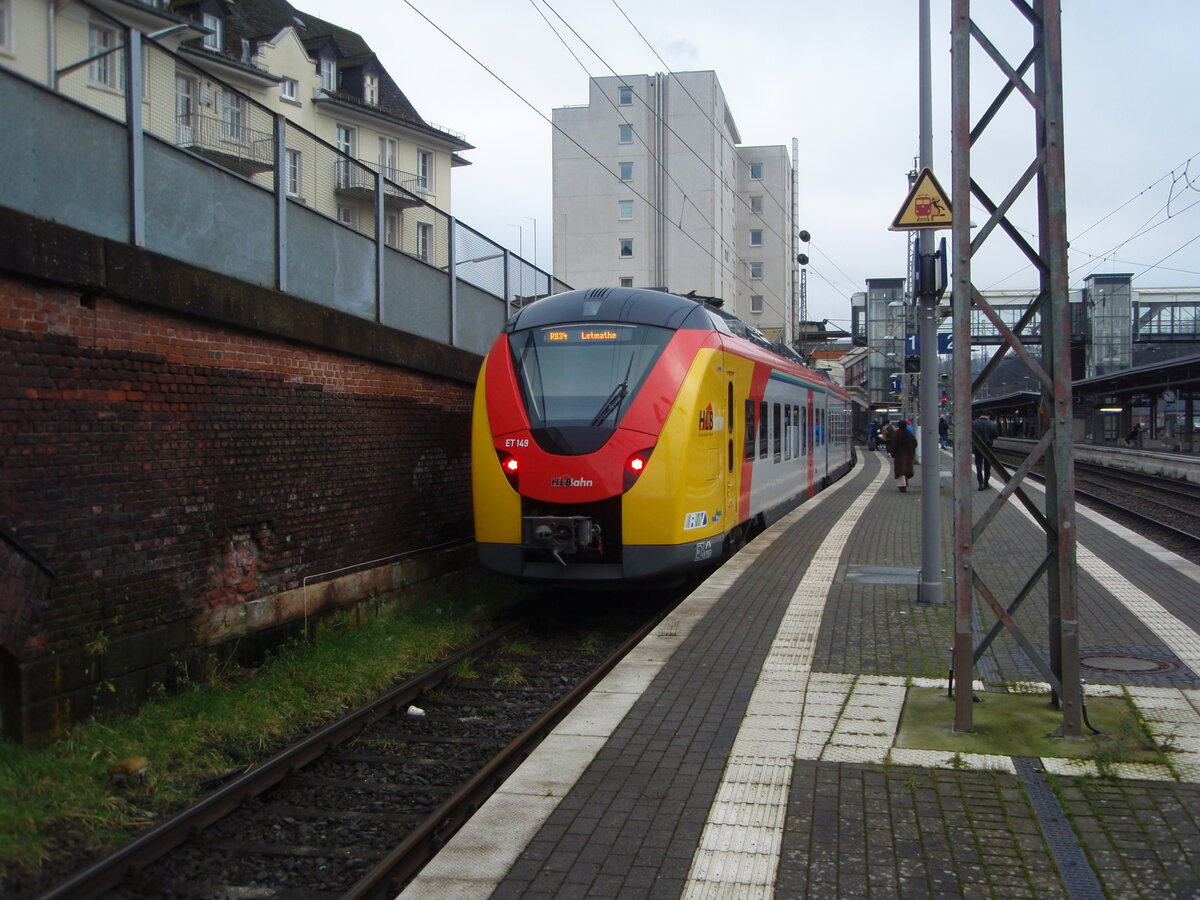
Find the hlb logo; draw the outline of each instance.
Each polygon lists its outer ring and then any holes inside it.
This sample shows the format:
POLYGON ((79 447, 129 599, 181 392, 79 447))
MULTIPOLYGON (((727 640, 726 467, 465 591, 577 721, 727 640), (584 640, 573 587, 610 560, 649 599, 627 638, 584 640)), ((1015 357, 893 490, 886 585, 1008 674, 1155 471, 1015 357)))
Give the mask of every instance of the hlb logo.
POLYGON ((714 411, 710 402, 705 409, 700 412, 699 417, 699 431, 712 431, 714 428, 714 411))
POLYGON ((594 484, 591 480, 582 478, 575 479, 568 475, 551 478, 550 483, 551 487, 590 487, 594 484))

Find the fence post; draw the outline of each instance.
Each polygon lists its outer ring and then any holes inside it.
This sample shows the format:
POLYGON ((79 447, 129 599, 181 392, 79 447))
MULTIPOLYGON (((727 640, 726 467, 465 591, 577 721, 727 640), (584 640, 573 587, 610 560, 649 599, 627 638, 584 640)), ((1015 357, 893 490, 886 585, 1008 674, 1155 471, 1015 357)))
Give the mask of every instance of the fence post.
POLYGON ((511 295, 509 284, 510 252, 508 249, 503 249, 503 287, 506 311, 505 316, 505 322, 512 316, 511 295))
POLYGON ((129 146, 128 159, 129 168, 130 232, 130 242, 137 247, 145 247, 145 202, 144 141, 141 99, 144 91, 142 67, 142 53, 141 32, 130 26, 126 31, 125 76, 125 110, 129 146))
POLYGON ((286 229, 287 207, 287 187, 288 179, 286 151, 287 120, 283 114, 276 114, 274 121, 274 134, 275 242, 275 276, 276 288, 282 292, 287 292, 287 250, 286 229))
POLYGON ((457 346, 458 340, 457 289, 456 219, 452 216, 447 216, 448 244, 447 252, 448 256, 446 270, 449 277, 448 293, 450 321, 450 342, 451 346, 457 346))
POLYGON ((374 211, 375 223, 375 313, 376 321, 382 323, 384 279, 385 225, 384 208, 384 174, 380 171, 375 173, 375 207, 374 211))

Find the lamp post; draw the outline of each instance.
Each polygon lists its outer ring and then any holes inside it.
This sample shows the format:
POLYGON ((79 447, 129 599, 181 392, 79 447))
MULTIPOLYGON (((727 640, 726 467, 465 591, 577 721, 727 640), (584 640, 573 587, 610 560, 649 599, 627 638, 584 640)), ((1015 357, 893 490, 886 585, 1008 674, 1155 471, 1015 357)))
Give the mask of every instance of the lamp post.
MULTIPOLYGON (((921 433, 920 447, 924 448, 921 477, 922 498, 921 513, 922 550, 919 601, 940 606, 944 601, 940 504, 940 454, 937 429, 938 396, 937 365, 938 361, 936 308, 938 299, 934 283, 934 234, 929 228, 918 231, 917 263, 921 270, 920 295, 916 297, 920 356, 919 402, 921 433)), ((932 168, 932 111, 930 29, 930 0, 919 0, 919 152, 921 169, 932 168)))

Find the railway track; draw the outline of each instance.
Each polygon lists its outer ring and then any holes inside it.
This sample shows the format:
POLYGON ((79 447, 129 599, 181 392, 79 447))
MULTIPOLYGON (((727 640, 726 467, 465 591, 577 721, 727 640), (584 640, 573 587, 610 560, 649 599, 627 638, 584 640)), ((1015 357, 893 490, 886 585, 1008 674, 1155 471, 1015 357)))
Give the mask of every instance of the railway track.
MULTIPOLYGON (((1076 498, 1086 505, 1104 512, 1124 525, 1195 563, 1200 564, 1200 486, 1174 479, 1158 477, 1075 461, 1076 498)), ((1023 455, 1000 450, 996 455, 1007 466, 1013 467, 1024 459, 1023 455)), ((1040 464, 1031 475, 1041 480, 1040 464)))
POLYGON ((608 670, 659 622, 673 604, 659 600, 639 606, 640 616, 565 617, 543 614, 506 626, 236 778, 202 801, 51 891, 42 898, 269 897, 277 898, 392 897, 608 670))

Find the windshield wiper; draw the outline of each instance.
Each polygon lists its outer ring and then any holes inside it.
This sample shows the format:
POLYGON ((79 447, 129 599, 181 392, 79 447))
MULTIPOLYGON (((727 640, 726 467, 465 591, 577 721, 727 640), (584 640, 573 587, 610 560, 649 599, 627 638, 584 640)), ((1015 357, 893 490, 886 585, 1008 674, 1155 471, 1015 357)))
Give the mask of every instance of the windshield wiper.
POLYGON ((600 426, 614 410, 618 409, 621 403, 628 392, 628 381, 633 361, 633 353, 630 358, 625 379, 616 385, 591 422, 591 426, 600 426))
POLYGON ((608 417, 620 404, 627 392, 627 382, 621 381, 614 389, 591 422, 591 426, 600 426, 608 417))

